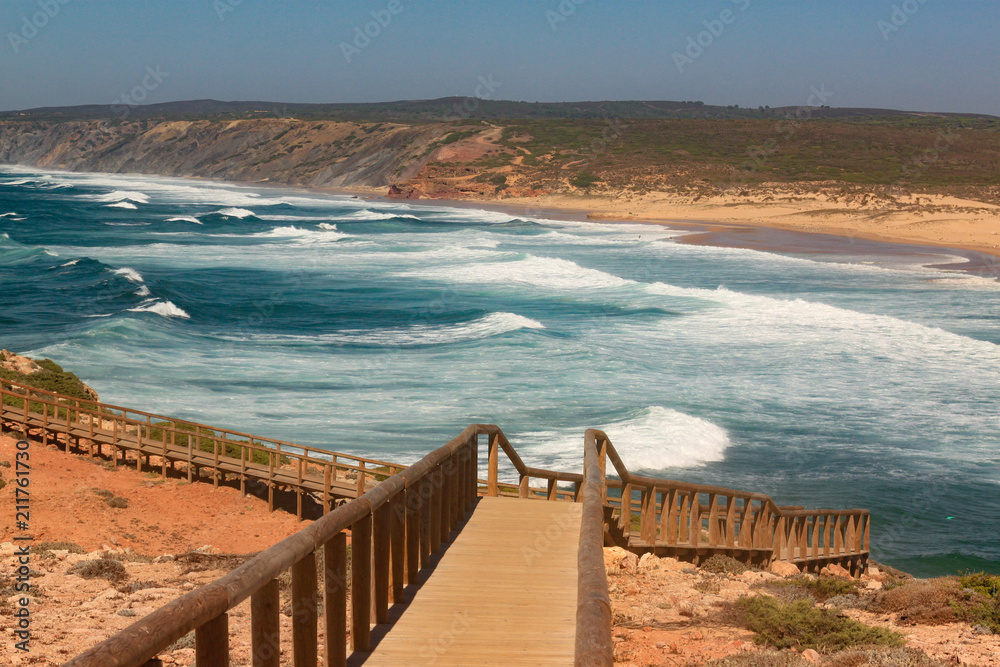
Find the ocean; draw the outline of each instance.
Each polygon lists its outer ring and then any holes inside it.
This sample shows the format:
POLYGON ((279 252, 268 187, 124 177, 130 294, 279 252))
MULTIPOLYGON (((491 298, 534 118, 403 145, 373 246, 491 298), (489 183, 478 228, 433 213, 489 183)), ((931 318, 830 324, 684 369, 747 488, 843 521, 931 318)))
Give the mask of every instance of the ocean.
POLYGON ((93 386, 105 401, 306 444, 403 462, 413 461, 475 422, 498 423, 529 465, 580 471, 584 429, 605 429, 630 469, 652 475, 764 492, 783 505, 872 509, 872 558, 922 576, 1000 568, 1000 287, 995 274, 928 268, 932 264, 966 261, 950 251, 899 252, 864 243, 824 252, 752 250, 681 243, 691 230, 634 224, 603 224, 500 212, 170 178, 73 173, 4 166, 0 174, 0 345, 31 356, 52 358, 93 386))

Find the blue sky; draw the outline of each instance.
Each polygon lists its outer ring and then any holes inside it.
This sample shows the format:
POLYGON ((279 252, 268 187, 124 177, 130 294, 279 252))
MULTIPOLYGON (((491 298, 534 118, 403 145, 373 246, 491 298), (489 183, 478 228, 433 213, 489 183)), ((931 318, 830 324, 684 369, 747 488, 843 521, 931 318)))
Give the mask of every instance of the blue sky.
POLYGON ((497 82, 494 98, 552 101, 622 99, 691 100, 756 107, 806 104, 812 89, 829 91, 828 105, 1000 114, 1000 35, 1000 2, 993 0, 714 0, 683 2, 667 0, 0 0, 0 110, 56 105, 110 104, 136 92, 147 103, 202 98, 296 102, 358 102, 474 95, 481 76, 497 82), (367 27, 372 37, 354 39, 367 27))

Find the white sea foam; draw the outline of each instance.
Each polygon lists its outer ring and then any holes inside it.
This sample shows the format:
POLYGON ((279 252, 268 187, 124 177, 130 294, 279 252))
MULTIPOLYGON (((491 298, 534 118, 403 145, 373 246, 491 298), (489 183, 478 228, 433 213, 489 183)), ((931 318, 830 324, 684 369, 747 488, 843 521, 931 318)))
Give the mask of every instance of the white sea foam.
POLYGON ((400 218, 419 220, 418 216, 408 214, 389 211, 375 211, 366 208, 337 218, 346 221, 379 221, 400 218))
POLYGON ((348 235, 337 230, 335 226, 330 225, 326 227, 322 227, 318 230, 304 229, 292 226, 275 228, 264 232, 255 233, 252 236, 260 238, 293 239, 298 243, 307 244, 324 243, 348 237, 348 235))
POLYGON ((234 207, 229 207, 214 212, 214 214, 232 218, 245 219, 245 218, 255 216, 254 212, 247 209, 234 207))
POLYGON ((150 299, 136 307, 127 309, 132 312, 152 312, 167 318, 179 318, 190 319, 189 314, 169 301, 162 301, 155 299, 150 299))
POLYGON ((76 265, 80 260, 82 258, 78 258, 69 261, 61 265, 61 267, 68 267, 76 265))
MULTIPOLYGON (((725 451, 731 443, 726 430, 710 421, 661 406, 651 406, 641 410, 636 416, 619 421, 593 426, 606 432, 629 470, 662 470, 675 467, 690 467, 723 460, 725 451)), ((579 432, 557 431, 543 431, 526 434, 523 438, 529 446, 530 456, 538 460, 540 464, 562 470, 579 470, 581 440, 579 432)))
POLYGON ((113 270, 116 275, 120 275, 132 282, 136 284, 141 284, 145 282, 144 279, 138 271, 129 267, 124 267, 113 270))
POLYGON ((149 196, 142 192, 134 191, 116 190, 109 193, 98 195, 93 195, 89 196, 95 201, 104 202, 124 202, 149 203, 149 196))
POLYGON ((149 289, 146 285, 141 285, 138 290, 135 291, 134 294, 141 297, 145 297, 150 295, 151 293, 149 289))
POLYGON ((451 344, 488 338, 524 329, 546 329, 541 322, 513 313, 499 311, 466 323, 447 325, 432 325, 418 324, 397 328, 362 330, 346 329, 331 333, 312 336, 277 334, 257 334, 247 337, 222 334, 220 338, 242 342, 249 340, 257 343, 303 345, 354 345, 396 347, 451 344))
POLYGON ((134 203, 127 201, 121 201, 116 203, 108 204, 104 207, 113 208, 117 208, 134 210, 138 208, 134 203))
POLYGON ((488 262, 421 269, 403 274, 407 277, 411 277, 462 283, 485 284, 500 283, 560 290, 568 290, 622 287, 636 283, 602 271, 585 268, 571 261, 558 258, 528 256, 523 259, 509 262, 488 262))
POLYGON ((167 219, 166 222, 188 222, 199 225, 204 224, 197 217, 191 216, 180 216, 167 219))
POLYGON ((319 229, 330 231, 338 231, 338 230, 335 224, 323 223, 318 225, 319 229))
POLYGON ((13 216, 15 217, 19 215, 18 214, 14 212, 10 212, 8 213, 0 214, 0 219, 13 216))

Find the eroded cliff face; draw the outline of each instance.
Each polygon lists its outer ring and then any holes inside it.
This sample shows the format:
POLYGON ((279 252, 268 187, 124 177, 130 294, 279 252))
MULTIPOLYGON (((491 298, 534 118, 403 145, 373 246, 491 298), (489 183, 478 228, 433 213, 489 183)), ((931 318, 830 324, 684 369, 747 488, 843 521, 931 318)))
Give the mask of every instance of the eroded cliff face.
POLYGON ((140 121, 117 123, 106 121, 68 121, 62 122, 0 121, 0 163, 17 164, 64 170, 202 177, 238 181, 322 187, 364 186, 381 187, 413 177, 425 165, 444 138, 457 129, 452 124, 428 124, 362 123, 284 119, 259 119, 226 121, 140 121))

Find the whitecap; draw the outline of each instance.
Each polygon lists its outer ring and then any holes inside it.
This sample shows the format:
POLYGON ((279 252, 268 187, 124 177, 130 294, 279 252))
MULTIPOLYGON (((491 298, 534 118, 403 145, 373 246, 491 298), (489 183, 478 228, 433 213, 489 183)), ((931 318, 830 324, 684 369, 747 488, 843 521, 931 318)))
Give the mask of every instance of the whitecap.
POLYGON ((10 212, 8 213, 0 214, 0 219, 13 216, 15 217, 19 215, 18 214, 14 212, 10 212))
POLYGON ((374 211, 369 209, 362 209, 360 210, 337 218, 344 221, 380 221, 400 218, 417 220, 421 219, 414 215, 408 214, 389 212, 374 211))
POLYGON ((203 224, 201 220, 196 217, 192 216, 180 216, 167 219, 166 222, 189 222, 195 224, 203 224))
POLYGON ((233 218, 244 219, 248 217, 255 217, 255 214, 251 211, 247 209, 234 207, 226 208, 214 212, 215 215, 220 215, 233 218))
POLYGON ((134 294, 141 297, 145 297, 150 295, 151 293, 149 289, 146 285, 141 285, 139 289, 134 292, 134 294))
POLYGON ((338 231, 335 226, 322 227, 317 230, 311 230, 290 226, 288 227, 279 227, 263 232, 256 233, 251 236, 262 238, 293 239, 299 243, 317 243, 330 241, 348 237, 348 235, 338 231))
POLYGON ((75 265, 79 262, 81 258, 77 258, 69 261, 61 265, 61 267, 70 267, 75 265))
POLYGON ((549 289, 572 290, 591 288, 616 288, 635 284, 635 282, 598 270, 585 268, 571 261, 558 258, 529 256, 523 259, 509 262, 485 262, 429 268, 405 273, 404 277, 411 277, 441 280, 447 282, 491 284, 496 283, 532 286, 549 289))
MULTIPOLYGON (((619 421, 591 425, 606 433, 626 466, 630 471, 649 470, 654 471, 677 467, 690 467, 723 460, 725 452, 731 443, 728 433, 724 428, 702 418, 661 406, 648 406, 633 416, 619 421)), ((530 454, 543 465, 565 470, 579 470, 582 441, 578 432, 556 431, 527 433, 523 438, 530 446, 530 454)))
POLYGON ((167 318, 179 318, 190 319, 190 315, 170 301, 160 301, 155 299, 151 299, 136 307, 127 309, 132 312, 152 312, 167 318))
POLYGON ((468 322, 443 326, 419 324, 402 327, 382 329, 346 329, 331 333, 312 336, 285 334, 258 334, 248 337, 233 336, 229 334, 219 335, 223 339, 243 342, 248 340, 263 344, 348 345, 396 347, 451 344, 488 338, 524 329, 539 330, 547 328, 540 322, 514 313, 496 312, 468 322))
POLYGON ((93 195, 89 197, 96 201, 105 202, 124 202, 149 203, 149 196, 142 192, 132 191, 117 190, 101 195, 93 195))
POLYGON ((105 205, 105 207, 112 208, 117 208, 134 210, 138 208, 134 203, 127 201, 121 201, 119 202, 105 205))
POLYGON ((141 274, 137 271, 129 267, 123 267, 112 271, 117 275, 119 275, 136 284, 141 284, 145 282, 141 274))

